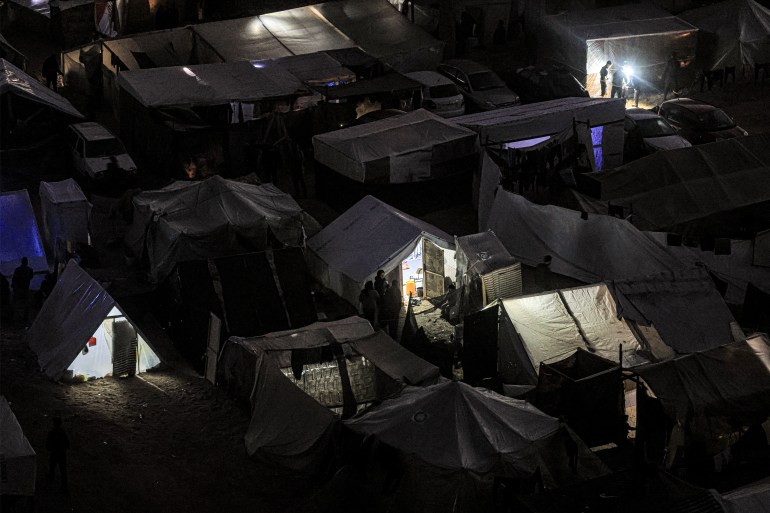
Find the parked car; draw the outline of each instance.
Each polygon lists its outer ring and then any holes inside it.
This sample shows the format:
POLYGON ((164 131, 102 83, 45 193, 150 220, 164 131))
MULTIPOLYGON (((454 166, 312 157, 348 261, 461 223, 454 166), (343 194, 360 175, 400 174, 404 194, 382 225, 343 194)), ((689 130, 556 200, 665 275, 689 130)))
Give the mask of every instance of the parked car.
POLYGON ((748 135, 748 133, 740 127, 722 110, 717 107, 702 101, 686 98, 680 98, 663 102, 658 109, 658 113, 670 123, 680 135, 693 144, 701 144, 748 135))
POLYGON ((626 110, 624 125, 624 161, 627 162, 658 151, 668 150, 692 146, 689 142, 677 133, 673 127, 662 117, 649 110, 635 108, 626 110))
POLYGON ((562 66, 530 66, 518 69, 510 78, 510 83, 519 94, 523 102, 530 103, 570 97, 589 97, 589 93, 579 81, 562 66))
POLYGON ((136 166, 120 140, 107 129, 98 123, 92 122, 85 122, 70 125, 67 132, 67 141, 72 153, 74 165, 78 173, 92 185, 122 185, 135 179, 137 170, 136 166))
POLYGON ((439 65, 438 72, 452 80, 459 88, 466 100, 466 111, 483 111, 520 104, 520 97, 508 88, 504 82, 492 71, 486 67, 473 61, 461 59, 453 59, 439 65))
POLYGON ((422 85, 422 99, 419 106, 440 116, 447 118, 465 114, 465 102, 462 94, 454 82, 445 76, 433 71, 419 71, 417 72, 407 73, 406 76, 418 82, 422 85))

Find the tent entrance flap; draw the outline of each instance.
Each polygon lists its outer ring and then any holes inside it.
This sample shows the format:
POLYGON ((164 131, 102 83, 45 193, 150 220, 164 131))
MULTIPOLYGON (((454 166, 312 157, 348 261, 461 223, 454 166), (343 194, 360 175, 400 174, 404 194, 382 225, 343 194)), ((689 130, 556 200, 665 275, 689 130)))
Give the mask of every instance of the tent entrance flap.
POLYGON ((424 294, 426 298, 432 298, 440 296, 445 293, 444 286, 444 254, 443 250, 427 238, 423 238, 422 242, 423 252, 424 294))

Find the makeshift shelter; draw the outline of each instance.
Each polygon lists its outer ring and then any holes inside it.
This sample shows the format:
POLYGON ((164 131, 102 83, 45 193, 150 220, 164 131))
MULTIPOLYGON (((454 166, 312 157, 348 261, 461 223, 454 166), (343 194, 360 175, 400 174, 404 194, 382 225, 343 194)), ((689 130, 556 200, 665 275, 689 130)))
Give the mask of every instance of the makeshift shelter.
POLYGON ((34 213, 27 190, 23 190, 0 193, 0 272, 9 278, 20 263, 21 257, 28 257, 29 265, 35 272, 48 271, 48 266, 45 251, 41 241, 34 213))
POLYGON ((522 295, 522 286, 521 265, 504 247, 493 231, 489 230, 484 232, 455 238, 457 271, 456 284, 457 289, 463 288, 463 310, 467 313, 478 310, 497 299, 501 299, 522 295))
POLYGON ((509 252, 522 263, 533 267, 542 262, 545 255, 552 255, 551 271, 588 283, 604 280, 614 280, 627 279, 684 269, 689 266, 681 261, 664 246, 652 240, 627 221, 603 215, 587 214, 555 206, 542 206, 531 203, 524 198, 499 188, 496 194, 485 229, 492 229, 509 252))
POLYGON ((37 356, 40 367, 49 378, 56 380, 65 377, 82 380, 112 376, 134 375, 152 369, 161 363, 149 342, 106 290, 71 259, 57 281, 56 285, 27 333, 28 343, 37 356))
POLYGON ((5 60, 23 71, 26 71, 27 57, 18 50, 0 33, 0 58, 5 60))
POLYGON ((627 435, 622 369, 618 364, 578 347, 576 352, 564 359, 551 363, 540 362, 538 382, 531 399, 532 404, 545 413, 564 420, 590 447, 625 439, 627 435))
POLYGON ((623 367, 634 367, 648 362, 651 355, 646 341, 619 313, 617 303, 605 283, 503 300, 502 304, 498 338, 498 370, 503 383, 522 385, 536 385, 541 363, 552 363, 563 359, 579 349, 585 349, 615 363, 622 363, 623 367))
POLYGON ((758 134, 714 143, 655 153, 608 172, 586 174, 580 177, 581 190, 600 199, 603 207, 606 201, 632 215, 632 223, 641 230, 669 231, 688 236, 732 237, 740 238, 747 232, 755 232, 770 227, 770 135, 758 134))
POLYGON ((770 478, 766 478, 761 480, 731 491, 721 496, 720 501, 725 513, 770 513, 770 478))
POLYGON ((356 307, 359 302, 358 297, 366 281, 373 280, 378 270, 384 270, 388 280, 397 279, 404 289, 404 296, 416 295, 418 285, 422 285, 425 297, 436 297, 444 294, 444 276, 454 276, 454 246, 449 235, 429 224, 404 213, 368 195, 308 240, 306 257, 311 274, 322 284, 332 290, 356 307))
POLYGON ((89 229, 90 210, 91 206, 78 184, 72 178, 57 182, 40 182, 39 192, 45 244, 51 254, 56 255, 59 241, 63 243, 70 241, 77 243, 88 244, 90 240, 89 229))
POLYGON ((728 0, 683 12, 678 16, 699 29, 699 58, 705 70, 710 70, 733 66, 758 66, 770 63, 770 9, 753 0, 728 0))
POLYGON ((262 250, 272 245, 272 239, 289 246, 304 246, 305 238, 318 230, 314 219, 303 211, 291 197, 270 184, 260 186, 223 179, 217 175, 206 180, 197 182, 176 182, 160 190, 144 192, 133 198, 133 222, 126 235, 126 240, 135 255, 149 259, 150 273, 153 280, 162 281, 179 261, 204 259, 262 250))
POLYGON ((0 495, 15 495, 34 496, 36 480, 36 454, 24 433, 5 396, 0 396, 0 431, 2 435, 0 439, 0 458, 2 462, 3 478, 0 482, 0 495))
MULTIPOLYGON (((344 422, 345 427, 358 434, 396 451, 392 463, 403 475, 393 486, 394 490, 388 497, 395 510, 407 512, 491 511, 495 477, 524 482, 540 478, 545 487, 550 488, 605 474, 606 469, 581 441, 560 422, 525 402, 505 397, 484 389, 476 389, 459 381, 448 381, 425 388, 407 388, 397 397, 388 400, 344 422), (565 447, 571 444, 575 447, 576 468, 570 469, 565 447)), ((374 453, 369 459, 371 465, 386 465, 374 453)))
POLYGON ((6 16, 15 24, 29 32, 35 33, 39 36, 49 37, 60 47, 70 47, 84 43, 92 37, 94 30, 94 0, 70 0, 63 2, 42 2, 38 0, 10 0, 4 8, 8 11, 6 16))
MULTIPOLYGON (((583 81, 591 96, 600 96, 599 71, 609 59, 619 68, 625 61, 633 68, 636 79, 642 82, 646 91, 657 86, 658 78, 662 76, 671 52, 675 51, 681 61, 686 63, 684 74, 694 76, 692 63, 695 57, 698 32, 697 28, 664 10, 649 4, 628 4, 619 6, 586 10, 570 10, 563 13, 544 17, 540 23, 545 32, 545 43, 538 46, 546 60, 569 68, 578 79, 583 81)), ((688 82, 683 76, 679 83, 688 82)))
POLYGON ((382 332, 374 333, 368 322, 359 318, 350 318, 328 323, 316 323, 303 329, 270 334, 261 337, 247 338, 231 337, 223 347, 219 363, 219 382, 240 400, 248 400, 251 406, 252 418, 245 437, 247 451, 254 459, 305 474, 316 474, 326 468, 333 453, 339 416, 348 416, 376 400, 384 399, 408 383, 423 386, 439 382, 438 369, 408 352, 382 332))
MULTIPOLYGON (((697 352, 668 361, 639 367, 633 370, 641 377, 652 392, 673 425, 678 425, 692 438, 685 441, 685 445, 694 440, 703 442, 703 449, 709 455, 713 455, 726 448, 725 444, 730 442, 730 434, 740 432, 743 427, 764 422, 770 413, 770 343, 765 336, 757 335, 744 341, 701 352, 697 352)), ((640 410, 639 424, 647 422, 640 410)), ((672 446, 669 450, 672 454, 671 461, 677 448, 672 446)))
POLYGON ((83 118, 82 114, 66 99, 20 69, 4 59, 0 59, 0 100, 4 107, 0 112, 0 139, 3 149, 21 147, 48 137, 58 130, 58 125, 66 124, 83 118))

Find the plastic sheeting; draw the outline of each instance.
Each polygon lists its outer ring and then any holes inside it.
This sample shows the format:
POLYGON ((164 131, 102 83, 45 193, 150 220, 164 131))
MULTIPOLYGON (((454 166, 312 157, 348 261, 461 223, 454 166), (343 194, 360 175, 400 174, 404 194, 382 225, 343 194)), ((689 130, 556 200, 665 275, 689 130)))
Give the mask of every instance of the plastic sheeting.
POLYGON ((400 266, 402 261, 413 251, 422 238, 426 237, 442 248, 454 249, 451 236, 431 225, 404 213, 371 196, 366 196, 327 226, 307 242, 307 258, 311 273, 320 282, 354 305, 358 305, 358 297, 365 282, 373 278, 377 270, 382 269, 387 273, 400 266))
POLYGON ((82 120, 84 117, 67 99, 50 89, 46 87, 39 81, 21 70, 9 62, 4 59, 0 59, 0 97, 10 93, 34 102, 46 105, 65 114, 82 120))
POLYGON ((269 247, 270 233, 287 246, 304 246, 306 235, 311 235, 318 229, 315 221, 301 209, 291 196, 282 192, 271 184, 258 186, 214 176, 204 181, 196 182, 176 182, 160 190, 141 193, 133 198, 134 219, 125 239, 137 257, 147 253, 150 263, 150 273, 153 279, 160 281, 166 277, 176 262, 211 258, 261 250, 269 247))
POLYGON ((735 321, 732 314, 716 288, 712 279, 705 271, 699 269, 694 271, 678 273, 670 277, 659 276, 642 279, 617 281, 613 283, 615 296, 619 304, 623 317, 632 320, 641 325, 653 325, 665 343, 679 353, 687 353, 715 348, 731 338, 731 323, 735 321))
POLYGON ((497 191, 486 228, 492 229, 511 254, 525 264, 535 266, 540 263, 545 255, 552 255, 551 271, 556 273, 571 277, 587 283, 605 280, 626 279, 672 271, 688 267, 662 245, 650 239, 627 221, 603 215, 590 215, 584 220, 579 212, 554 206, 542 206, 531 203, 524 198, 499 188, 497 191))
POLYGON ((765 133, 713 143, 656 153, 622 166, 613 171, 588 174, 584 176, 599 184, 601 199, 633 210, 633 224, 641 230, 665 230, 685 232, 713 227, 718 215, 727 215, 736 210, 753 206, 770 205, 770 137, 765 133))
POLYGON ((34 496, 36 480, 36 454, 24 433, 5 396, 0 396, 0 440, 0 458, 2 462, 3 478, 0 482, 0 495, 19 495, 34 496))
POLYGON ((704 67, 710 70, 728 66, 754 65, 770 62, 770 9, 752 0, 728 0, 703 7, 686 11, 678 16, 700 29, 701 46, 705 55, 699 56, 703 61, 704 67))
POLYGON ((360 355, 377 368, 377 373, 400 386, 406 382, 423 385, 434 384, 440 379, 438 369, 408 352, 382 332, 372 334, 372 327, 365 321, 352 318, 329 323, 317 323, 299 330, 286 331, 248 339, 233 337, 223 346, 219 365, 220 379, 231 392, 244 399, 247 394, 252 408, 252 418, 245 437, 248 454, 260 461, 281 466, 305 474, 314 474, 323 468, 330 460, 338 417, 291 381, 280 369, 291 367, 293 351, 324 347, 336 339, 349 360, 360 355))
MULTIPOLYGON (((117 303, 101 286, 73 261, 69 261, 51 294, 44 304, 27 334, 27 340, 31 348, 37 354, 39 366, 50 379, 58 380, 69 368, 76 374, 84 374, 89 377, 102 377, 112 370, 111 346, 108 337, 113 337, 102 324, 108 316, 125 315, 117 309, 117 303), (82 360, 83 366, 72 365, 80 355, 92 336, 96 336, 97 342, 88 352, 92 356, 82 360)), ((160 361, 142 335, 138 332, 138 371, 142 372, 158 365, 160 361)))
POLYGON ((617 305, 607 286, 599 285, 562 290, 556 292, 503 300, 504 319, 511 324, 515 331, 504 330, 499 339, 499 344, 520 346, 500 351, 507 356, 499 365, 504 382, 516 384, 537 384, 536 376, 541 362, 550 363, 560 360, 572 354, 579 348, 593 352, 608 360, 619 362, 620 344, 623 351, 623 367, 632 367, 649 361, 640 354, 644 348, 625 320, 619 317, 617 305), (527 361, 520 361, 522 354, 526 354, 527 361))
POLYGON ((47 247, 51 250, 55 250, 57 241, 74 241, 80 243, 89 244, 89 219, 91 206, 77 183, 72 178, 58 182, 40 182, 39 192, 43 222, 43 230, 47 247))
POLYGON ((258 59, 272 59, 294 55, 291 51, 265 27, 259 17, 251 17, 231 20, 212 22, 200 24, 194 27, 196 33, 215 48, 228 62, 243 61, 258 59))
POLYGON ((433 167, 449 161, 477 153, 477 135, 472 131, 449 122, 425 110, 421 109, 402 116, 398 116, 314 136, 313 141, 315 159, 335 171, 351 179, 366 183, 375 182, 396 183, 411 182, 434 178, 433 167))
POLYGON ((293 96, 302 90, 303 84, 290 73, 282 68, 274 67, 269 70, 255 68, 250 62, 234 62, 133 70, 122 72, 118 75, 118 85, 145 107, 224 105, 233 101, 252 102, 293 96))
POLYGON ((48 270, 45 252, 40 237, 27 189, 16 191, 0 193, 0 272, 9 278, 20 263, 21 257, 28 257, 29 265, 35 272, 48 270))
POLYGON ((517 261, 502 244, 493 231, 489 230, 481 233, 468 235, 456 238, 456 257, 458 261, 463 258, 468 265, 464 266, 458 265, 458 276, 466 272, 484 275, 495 270, 514 265, 517 261))
POLYGON ((721 503, 726 513, 770 513, 770 477, 764 479, 734 490, 721 496, 721 503))

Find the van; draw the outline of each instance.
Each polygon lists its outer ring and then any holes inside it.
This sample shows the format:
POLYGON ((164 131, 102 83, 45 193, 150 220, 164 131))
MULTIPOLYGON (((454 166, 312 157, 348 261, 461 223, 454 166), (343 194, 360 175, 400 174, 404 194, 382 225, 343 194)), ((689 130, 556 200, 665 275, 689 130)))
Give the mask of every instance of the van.
POLYGON ((78 173, 88 181, 95 184, 122 181, 135 178, 137 170, 136 165, 128 154, 121 141, 102 125, 94 122, 86 122, 69 125, 66 138, 73 157, 73 163, 78 173))

